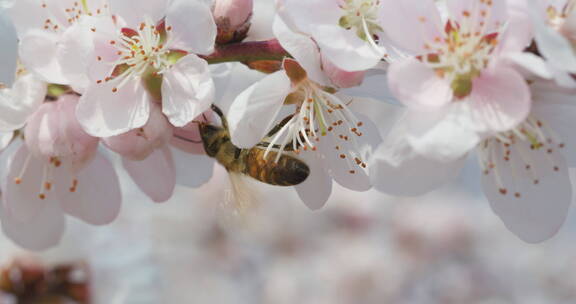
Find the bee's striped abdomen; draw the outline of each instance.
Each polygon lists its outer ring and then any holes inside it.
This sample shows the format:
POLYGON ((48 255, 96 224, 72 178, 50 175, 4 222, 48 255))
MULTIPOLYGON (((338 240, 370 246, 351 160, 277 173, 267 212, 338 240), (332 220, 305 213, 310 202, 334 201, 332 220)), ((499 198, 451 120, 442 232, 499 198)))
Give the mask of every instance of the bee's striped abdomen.
POLYGON ((264 155, 265 151, 261 149, 255 148, 250 150, 246 156, 246 165, 244 173, 262 182, 279 186, 293 186, 302 183, 308 176, 310 172, 309 167, 302 161, 294 157, 286 155, 282 155, 279 160, 275 162, 277 156, 276 152, 270 152, 267 158, 264 160, 264 155))

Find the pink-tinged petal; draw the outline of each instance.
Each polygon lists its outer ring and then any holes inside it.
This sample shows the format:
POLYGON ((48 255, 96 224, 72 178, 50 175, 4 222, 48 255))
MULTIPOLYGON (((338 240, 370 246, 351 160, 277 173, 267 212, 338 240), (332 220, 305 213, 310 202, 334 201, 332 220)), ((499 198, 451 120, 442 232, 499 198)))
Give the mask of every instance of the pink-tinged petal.
POLYGON ((508 53, 504 56, 503 60, 514 68, 526 74, 533 74, 541 78, 548 79, 552 79, 554 75, 547 62, 541 57, 531 53, 523 52, 518 52, 516 53, 508 53))
POLYGON ((20 38, 19 57, 25 67, 43 78, 46 82, 62 84, 68 84, 69 82, 63 73, 57 59, 59 35, 47 33, 37 30, 28 32, 25 36, 20 38))
POLYGON ((382 0, 382 5, 385 9, 381 10, 381 17, 380 21, 387 35, 390 39, 401 47, 417 54, 424 54, 429 52, 426 47, 426 44, 431 45, 434 40, 438 38, 442 39, 444 36, 443 30, 444 26, 434 0, 405 0, 401 1, 393 0, 382 0), (406 29, 410 29, 411 34, 407 34, 406 29))
POLYGON ((425 157, 438 161, 450 162, 463 157, 477 145, 482 139, 476 128, 473 118, 473 113, 469 104, 465 102, 454 103, 436 111, 424 111, 408 110, 406 114, 407 132, 406 138, 416 153, 425 157))
POLYGON ((14 132, 1 132, 0 130, 0 152, 1 152, 11 143, 13 138, 14 138, 14 132))
POLYGON ((181 59, 164 74, 162 85, 162 110, 172 124, 177 127, 181 127, 186 125, 203 112, 209 109, 214 100, 215 90, 214 83, 211 77, 207 62, 195 55, 191 54, 181 59))
POLYGON ((176 184, 193 188, 197 188, 207 183, 212 177, 215 163, 214 159, 210 158, 205 155, 196 155, 184 152, 178 149, 171 149, 174 160, 178 165, 176 168, 176 184))
POLYGON ((46 163, 32 156, 25 145, 21 145, 10 158, 5 182, 6 182, 2 196, 4 206, 6 215, 18 220, 26 222, 30 221, 44 211, 48 206, 57 204, 57 197, 51 193, 46 193, 46 199, 41 199, 39 195, 43 184, 42 179, 46 163), (19 183, 16 183, 17 179, 19 179, 19 183))
POLYGON ((376 189, 391 195, 400 196, 416 196, 424 194, 440 187, 457 177, 465 162, 465 157, 459 158, 451 162, 447 162, 429 159, 417 153, 410 145, 406 139, 407 136, 405 122, 401 120, 397 124, 390 132, 384 142, 374 153, 372 158, 369 163, 370 175, 372 184, 376 189))
POLYGON ((567 37, 572 40, 576 40, 576 11, 573 10, 566 18, 564 24, 562 25, 561 32, 562 33, 567 37))
POLYGON ((50 11, 42 7, 42 3, 35 0, 19 0, 17 1, 12 1, 13 5, 9 7, 7 11, 20 37, 24 36, 26 32, 36 29, 43 29, 45 20, 51 16, 50 11))
POLYGON ((534 17, 534 23, 536 34, 535 38, 539 50, 542 55, 552 66, 564 71, 568 71, 572 73, 576 73, 576 54, 569 40, 562 36, 561 34, 545 24, 544 21, 534 17))
POLYGON ((67 213, 88 223, 94 225, 103 225, 111 223, 117 216, 120 211, 122 196, 119 183, 119 179, 111 162, 98 153, 86 168, 80 171, 79 175, 76 177, 77 183, 75 191, 71 192, 67 185, 72 186, 74 178, 67 172, 60 170, 61 175, 56 177, 55 183, 58 187, 60 201, 62 209, 67 213))
POLYGON ((355 87, 361 85, 363 81, 366 74, 366 71, 350 72, 346 71, 339 68, 328 60, 323 58, 322 65, 324 72, 328 77, 333 85, 339 88, 350 88, 355 87))
POLYGON ((539 120, 545 130, 551 130, 554 134, 556 138, 552 140, 564 146, 560 151, 566 159, 570 167, 576 167, 576 138, 574 135, 574 118, 576 114, 576 103, 574 103, 574 94, 564 93, 552 88, 542 88, 538 87, 533 90, 534 94, 533 98, 534 102, 532 109, 531 116, 539 120))
POLYGON ((311 37, 300 33, 295 32, 286 25, 281 18, 277 17, 274 21, 273 27, 274 33, 283 48, 287 50, 306 71, 309 78, 320 84, 329 85, 329 81, 322 70, 322 63, 319 48, 311 37))
POLYGON ((0 44, 3 48, 0 48, 0 65, 3 69, 0 69, 0 82, 7 86, 11 86, 14 82, 16 73, 18 41, 14 27, 11 22, 7 17, 4 11, 0 9, 0 44))
POLYGON ((119 154, 123 157, 133 160, 143 160, 157 149, 165 146, 171 140, 173 133, 173 128, 161 111, 159 105, 153 103, 151 106, 151 112, 147 123, 141 128, 135 129, 125 133, 116 136, 104 138, 103 142, 109 149, 119 154))
POLYGON ((493 71, 487 70, 479 77, 473 80, 473 89, 471 94, 468 99, 461 102, 470 104, 474 121, 478 131, 497 132, 508 131, 524 121, 530 112, 531 104, 531 93, 525 79, 517 72, 508 68, 500 68, 493 71))
POLYGON ((291 84, 290 80, 284 71, 278 71, 257 82, 244 91, 235 99, 228 112, 228 122, 232 141, 237 147, 244 148, 250 148, 260 142, 270 129, 283 104, 286 97, 291 91, 291 84))
POLYGON ((487 34, 499 30, 508 20, 507 4, 509 0, 495 0, 491 1, 475 0, 448 0, 446 1, 450 19, 462 24, 465 24, 475 30, 483 30, 483 33, 487 34), (485 13, 486 17, 483 16, 485 13))
POLYGON ((3 113, 0 119, 0 131, 12 131, 23 127, 31 114, 44 102, 47 91, 47 85, 32 74, 28 74, 19 78, 15 83, 12 89, 0 89, 0 113, 3 113))
MULTIPOLYGON (((173 136, 170 142, 171 145, 179 150, 188 154, 205 155, 202 139, 200 135, 199 127, 197 123, 193 122, 182 128, 174 128, 173 132, 173 136)), ((196 119, 197 121, 204 121, 204 116, 208 118, 208 121, 211 121, 211 112, 207 113, 196 119)))
POLYGON ((312 33, 311 27, 320 24, 331 25, 338 25, 340 17, 342 17, 342 11, 339 6, 337 1, 329 0, 309 0, 305 1, 295 0, 286 0, 279 4, 279 13, 287 24, 295 29, 308 34, 312 33))
POLYGON ((175 166, 170 149, 167 146, 161 149, 158 149, 147 158, 141 161, 134 161, 124 158, 122 162, 124 167, 138 187, 142 191, 151 199, 156 203, 164 202, 171 198, 176 184, 176 175, 175 166))
POLYGON ((61 239, 65 229, 65 216, 57 203, 51 201, 42 211, 28 221, 21 221, 11 216, 9 212, 0 205, 0 221, 4 234, 18 245, 29 250, 40 251, 48 249, 57 245, 61 239))
POLYGON ((506 52, 520 52, 527 48, 532 42, 534 38, 534 30, 533 23, 530 16, 528 0, 508 0, 508 17, 506 21, 506 26, 504 34, 500 41, 501 41, 500 50, 506 52))
POLYGON ((139 26, 141 22, 145 22, 147 18, 153 22, 157 22, 166 16, 166 10, 169 4, 169 0, 122 0, 120 1, 110 1, 110 10, 112 14, 120 18, 125 22, 127 27, 135 29, 139 26))
POLYGON ((357 32, 345 29, 337 24, 331 25, 322 25, 311 27, 313 37, 320 47, 323 55, 341 69, 348 71, 362 71, 372 68, 378 64, 384 56, 384 51, 380 50, 375 50, 373 46, 358 37, 357 32))
POLYGON ((565 160, 559 152, 548 153, 543 149, 532 150, 526 141, 523 148, 523 155, 518 154, 514 149, 509 162, 505 162, 502 157, 496 157, 495 169, 498 170, 498 180, 493 172, 483 176, 482 180, 484 191, 494 211, 501 219, 509 230, 525 241, 531 243, 536 243, 544 241, 554 236, 565 221, 572 199, 572 187, 565 160), (525 159, 529 159, 531 167, 529 173, 525 168, 525 159))
POLYGON ((86 132, 95 137, 108 137, 118 135, 145 125, 149 118, 151 97, 142 84, 140 78, 134 78, 118 89, 118 80, 114 80, 89 87, 85 93, 81 98, 76 111, 77 117, 86 132), (112 91, 116 88, 116 92, 112 91))
POLYGON ((438 76, 435 71, 413 58, 392 63, 389 68, 388 79, 389 86, 393 94, 402 102, 409 107, 421 110, 438 108, 445 106, 453 100, 453 92, 448 82, 438 76))
POLYGON ((209 7, 203 1, 173 0, 166 14, 166 27, 172 27, 168 34, 169 35, 168 46, 173 49, 179 49, 202 55, 208 55, 213 52, 217 31, 216 25, 209 7))
POLYGON ((298 195, 305 205, 312 210, 317 210, 323 207, 330 197, 332 190, 332 179, 324 166, 324 162, 319 158, 319 154, 314 152, 303 152, 298 155, 298 158, 305 162, 308 166, 310 170, 310 174, 304 182, 295 186, 298 195))
MULTIPOLYGON (((118 55, 117 43, 121 43, 118 40, 120 34, 120 30, 110 16, 101 17, 85 18, 81 21, 83 25, 89 27, 90 31, 82 35, 92 38, 92 42, 93 50, 86 54, 86 58, 88 67, 86 72, 90 81, 94 84, 104 80, 111 75, 121 55, 118 55)), ((78 67, 65 67, 65 69, 78 69, 78 67)), ((67 47, 64 43, 63 47, 67 47)), ((64 39, 68 38, 65 35, 64 39)), ((79 69, 82 70, 81 66, 79 69)))
POLYGON ((72 87, 78 92, 84 92, 91 82, 88 76, 88 68, 94 57, 94 45, 93 38, 90 34, 92 29, 95 29, 94 22, 90 22, 97 18, 85 17, 78 22, 74 24, 64 32, 59 42, 59 46, 56 54, 59 65, 61 66, 63 75, 68 79, 72 87))
MULTIPOLYGON (((337 183, 344 187, 354 191, 368 191, 371 187, 368 172, 362 166, 357 164, 356 159, 361 160, 366 163, 370 157, 372 152, 382 141, 377 126, 369 119, 361 114, 355 113, 356 118, 364 124, 361 129, 362 135, 349 141, 339 140, 332 136, 321 137, 317 152, 324 154, 322 158, 325 163, 324 165, 337 183), (339 147, 338 150, 334 147, 339 147)), ((348 127, 339 126, 335 126, 333 132, 337 133, 346 133, 348 127)))

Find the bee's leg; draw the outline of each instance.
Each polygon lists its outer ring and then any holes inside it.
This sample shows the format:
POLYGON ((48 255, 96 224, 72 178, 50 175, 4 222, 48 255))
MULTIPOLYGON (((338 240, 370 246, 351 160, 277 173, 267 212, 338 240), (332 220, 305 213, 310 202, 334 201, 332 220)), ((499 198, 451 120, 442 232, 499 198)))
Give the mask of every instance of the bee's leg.
MULTIPOLYGON (((294 151, 292 142, 289 142, 284 148, 283 150, 286 151, 294 151)), ((266 148, 270 146, 270 143, 266 142, 261 142, 256 146, 266 148)), ((275 144, 271 146, 275 149, 276 149, 280 150, 281 146, 277 144, 275 144)))
POLYGON ((234 154, 234 156, 235 160, 239 159, 241 154, 242 149, 238 148, 236 148, 234 154))
POLYGON ((282 121, 271 129, 267 135, 267 137, 271 137, 272 136, 281 130, 282 126, 283 127, 293 118, 294 114, 292 114, 283 119, 282 121))
POLYGON ((200 144, 204 142, 202 141, 197 141, 190 139, 188 139, 188 138, 177 135, 173 135, 175 138, 188 142, 196 144, 200 144))
POLYGON ((228 126, 227 121, 222 111, 219 107, 214 104, 212 104, 211 107, 212 111, 216 113, 220 118, 222 123, 222 126, 226 129, 228 129, 228 126))

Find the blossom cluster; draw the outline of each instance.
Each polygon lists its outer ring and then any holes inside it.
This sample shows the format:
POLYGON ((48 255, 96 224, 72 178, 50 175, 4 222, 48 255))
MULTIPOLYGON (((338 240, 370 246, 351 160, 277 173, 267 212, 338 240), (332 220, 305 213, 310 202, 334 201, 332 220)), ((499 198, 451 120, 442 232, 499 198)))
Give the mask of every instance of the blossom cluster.
POLYGON ((157 203, 171 198, 176 184, 197 187, 210 179, 215 158, 227 168, 259 179, 288 177, 264 171, 281 167, 287 155, 307 165, 306 180, 293 185, 302 201, 312 209, 321 209, 331 195, 333 182, 354 191, 378 190, 395 196, 415 196, 434 190, 456 177, 468 158, 476 157, 482 172, 482 185, 494 211, 514 234, 528 242, 540 242, 553 236, 563 224, 573 197, 569 172, 574 134, 570 134, 576 98, 576 0, 308 0, 276 0, 272 41, 248 41, 253 4, 250 0, 4 0, 0 1, 0 83, 0 142, 2 151, 0 220, 4 233, 24 248, 42 250, 57 244, 65 228, 66 214, 97 226, 112 222, 120 212, 122 195, 117 169, 125 170, 140 190, 157 203), (221 115, 219 107, 226 85, 217 81, 216 63, 239 62, 266 75, 237 95, 221 115), (391 98, 376 100, 348 94, 363 90, 363 83, 374 75, 386 75, 379 90, 391 92, 391 98), (227 131, 224 139, 208 140, 207 125, 227 131), (208 152, 230 141, 234 151, 208 152), (120 169, 108 157, 115 154, 121 157, 120 169), (249 164, 240 162, 245 155, 259 158, 249 164), (223 154, 230 155, 231 161, 223 163, 223 154))

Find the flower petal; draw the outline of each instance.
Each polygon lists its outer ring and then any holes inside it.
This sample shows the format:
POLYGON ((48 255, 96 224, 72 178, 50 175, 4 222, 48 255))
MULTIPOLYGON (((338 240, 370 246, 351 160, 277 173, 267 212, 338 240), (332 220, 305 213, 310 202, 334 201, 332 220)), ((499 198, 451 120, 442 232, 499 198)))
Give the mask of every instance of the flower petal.
POLYGON ((389 69, 388 79, 390 89, 397 98, 407 106, 422 110, 426 108, 435 108, 444 106, 453 100, 453 92, 448 82, 436 75, 435 71, 414 58, 409 59, 392 63, 389 69))
POLYGON ((147 159, 140 161, 134 161, 124 158, 122 161, 124 167, 138 187, 150 198, 155 202, 164 202, 171 198, 176 184, 176 174, 175 167, 171 152, 168 147, 155 150, 147 159))
POLYGON ((572 188, 568 171, 564 158, 557 152, 550 154, 542 149, 532 150, 526 147, 522 156, 516 154, 514 149, 508 163, 504 162, 502 157, 496 157, 496 166, 499 175, 497 179, 493 173, 483 176, 482 181, 485 193, 494 211, 501 219, 509 230, 525 241, 531 243, 541 242, 554 236, 565 221, 572 198, 572 188), (531 166, 530 171, 525 169, 524 159, 530 159, 531 166))
POLYGON ((228 113, 228 122, 232 141, 237 147, 244 148, 250 148, 260 142, 270 129, 283 104, 284 100, 290 92, 291 86, 290 80, 284 71, 278 71, 257 82, 241 93, 235 100, 231 106, 228 113))
POLYGON ((172 124, 177 127, 182 127, 189 123, 200 114, 209 109, 214 100, 215 90, 214 83, 211 77, 207 62, 195 55, 191 54, 186 56, 181 59, 164 74, 162 85, 162 110, 172 124))
POLYGON ((12 131, 20 128, 24 126, 29 116, 35 112, 44 101, 47 91, 47 85, 32 74, 28 74, 19 78, 15 83, 12 89, 0 89, 0 113, 2 113, 2 117, 0 120, 0 131, 12 131))
POLYGON ((153 22, 158 22, 165 16, 169 1, 170 0, 123 0, 119 1, 110 1, 110 9, 112 14, 120 17, 126 23, 126 27, 134 29, 138 27, 140 23, 145 21, 145 18, 149 18, 153 22))
POLYGON ((382 0, 382 5, 385 9, 381 10, 381 16, 380 21, 389 38, 401 47, 418 54, 423 54, 428 53, 425 46, 428 42, 430 46, 436 38, 443 38, 444 34, 441 32, 444 27, 438 10, 435 1, 431 0, 404 0, 400 1, 394 0, 382 0), (412 35, 406 33, 407 28, 411 30, 412 35))
POLYGON ((576 56, 570 41, 552 28, 545 24, 543 19, 535 17, 534 19, 535 35, 535 40, 538 46, 540 52, 552 66, 572 73, 576 73, 576 56))
POLYGON ((1 132, 0 130, 0 152, 1 152, 11 143, 13 138, 14 138, 14 132, 1 132))
POLYGON ((446 0, 447 7, 451 19, 461 24, 468 24, 472 30, 483 30, 485 35, 498 30, 508 21, 507 7, 508 1, 490 1, 492 2, 473 0, 446 0), (484 13, 488 18, 487 20, 483 15, 484 13))
POLYGON ((473 81, 473 90, 468 100, 464 100, 463 103, 470 103, 473 117, 476 125, 479 131, 492 131, 496 132, 507 131, 524 121, 530 112, 531 104, 531 93, 525 79, 517 72, 508 68, 499 68, 498 70, 490 71, 486 70, 482 75, 473 81))
POLYGON ((356 32, 342 28, 337 24, 332 25, 321 25, 312 27, 312 35, 320 47, 324 56, 333 63, 340 68, 347 71, 360 71, 372 68, 378 64, 385 54, 383 50, 375 50, 373 46, 358 37, 356 32))
POLYGON ((322 61, 321 61, 319 48, 311 37, 292 31, 282 20, 281 18, 277 17, 274 21, 273 27, 274 33, 280 43, 300 64, 306 71, 309 78, 323 85, 329 85, 329 81, 322 70, 322 61))
POLYGON ((209 7, 201 1, 177 0, 173 0, 166 13, 166 25, 173 27, 169 33, 168 47, 192 52, 196 54, 207 55, 213 52, 217 31, 216 25, 209 7))
POLYGON ((406 138, 407 134, 403 121, 399 121, 390 132, 384 142, 374 153, 372 158, 369 163, 370 174, 372 185, 378 190, 391 195, 402 196, 416 196, 421 195, 440 187, 456 177, 464 165, 465 157, 459 158, 452 162, 448 162, 433 160, 419 154, 412 148, 406 138))
POLYGON ((11 22, 7 17, 4 11, 0 7, 0 45, 2 46, 0 49, 0 65, 3 69, 0 69, 0 83, 8 86, 12 85, 15 79, 16 71, 18 41, 14 27, 11 22))
POLYGON ((62 208, 65 212, 86 222, 93 225, 103 225, 111 223, 116 218, 120 211, 122 196, 119 183, 119 179, 111 162, 98 152, 95 157, 86 168, 82 169, 76 178, 78 182, 75 191, 71 192, 65 185, 72 186, 73 178, 68 172, 59 176, 56 182, 60 193, 61 204, 62 208))
POLYGON ((324 162, 319 158, 319 154, 314 152, 301 152, 298 156, 298 158, 305 162, 308 166, 310 170, 310 174, 304 182, 295 186, 298 195, 305 205, 312 210, 316 210, 320 209, 325 205, 331 194, 332 190, 332 179, 324 167, 324 162))
POLYGON ((278 1, 279 13, 288 26, 293 27, 293 30, 298 30, 310 34, 312 33, 311 27, 316 25, 323 24, 327 25, 332 24, 337 25, 341 16, 341 10, 336 1, 328 0, 309 0, 305 1, 297 0, 285 0, 281 1, 278 1))
POLYGON ((0 205, 0 220, 3 231, 10 239, 20 246, 29 250, 40 251, 48 249, 57 245, 60 241, 65 230, 65 218, 63 213, 58 204, 54 203, 50 203, 39 213, 28 221, 20 221, 15 218, 10 216, 6 209, 0 205))
POLYGON ((8 170, 4 181, 5 185, 3 189, 2 198, 6 215, 12 217, 16 220, 26 222, 30 221, 44 211, 49 205, 57 205, 57 196, 49 192, 45 194, 45 199, 41 199, 39 195, 43 185, 43 176, 46 163, 32 156, 25 145, 21 145, 10 158, 8 162, 8 170), (17 177, 21 183, 16 183, 17 177))
POLYGON ((408 110, 406 113, 407 133, 406 138, 415 151, 422 156, 439 161, 451 162, 462 157, 475 147, 481 140, 480 134, 475 129, 469 104, 464 102, 454 103, 437 111, 424 111, 408 110))
POLYGON ((133 129, 141 127, 147 122, 150 114, 150 107, 151 97, 142 84, 140 79, 136 78, 128 82, 114 93, 113 90, 118 84, 118 80, 114 80, 97 85, 90 86, 80 100, 77 109, 76 114, 79 121, 87 133, 96 137, 107 137, 121 134, 133 129))
POLYGON ((25 36, 20 37, 19 57, 25 67, 36 73, 44 79, 48 83, 69 84, 68 80, 62 72, 61 67, 57 59, 59 35, 47 33, 37 30, 29 31, 25 36))

